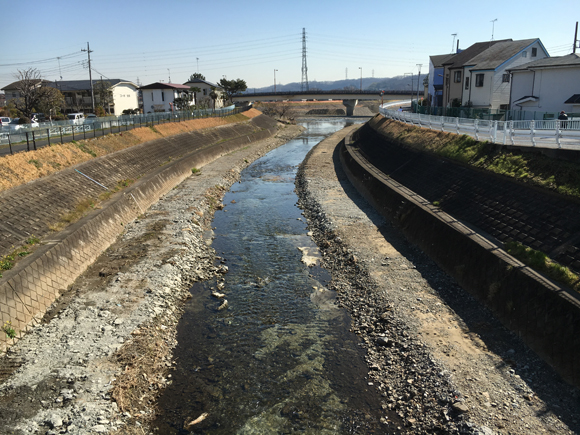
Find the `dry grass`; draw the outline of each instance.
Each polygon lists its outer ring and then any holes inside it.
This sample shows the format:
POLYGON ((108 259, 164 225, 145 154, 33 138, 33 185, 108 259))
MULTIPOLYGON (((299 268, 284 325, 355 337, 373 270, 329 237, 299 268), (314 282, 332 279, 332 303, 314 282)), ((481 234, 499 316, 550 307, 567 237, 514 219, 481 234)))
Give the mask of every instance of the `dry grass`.
POLYGON ((171 359, 171 351, 174 338, 154 321, 133 332, 133 338, 124 344, 117 355, 117 361, 122 371, 116 378, 111 396, 116 402, 121 412, 129 412, 131 416, 130 421, 117 432, 126 434, 141 433, 134 422, 149 423, 156 417, 156 399, 159 394, 167 385, 167 376, 172 366, 171 359), (144 414, 140 414, 141 410, 148 411, 144 414))
POLYGON ((254 108, 249 109, 249 110, 242 112, 242 116, 243 115, 248 118, 251 119, 258 116, 262 114, 263 113, 254 108))
MULTIPOLYGON (((174 123, 161 124, 150 127, 142 127, 121 133, 111 134, 103 137, 77 141, 69 143, 42 148, 36 151, 24 152, 6 156, 0 158, 0 192, 4 191, 57 172, 64 169, 107 154, 134 146, 151 140, 196 130, 212 128, 233 123, 244 122, 250 117, 238 114, 222 118, 206 118, 174 123)), ((253 110, 258 114, 251 113, 251 118, 261 113, 252 108, 249 112, 253 110)))

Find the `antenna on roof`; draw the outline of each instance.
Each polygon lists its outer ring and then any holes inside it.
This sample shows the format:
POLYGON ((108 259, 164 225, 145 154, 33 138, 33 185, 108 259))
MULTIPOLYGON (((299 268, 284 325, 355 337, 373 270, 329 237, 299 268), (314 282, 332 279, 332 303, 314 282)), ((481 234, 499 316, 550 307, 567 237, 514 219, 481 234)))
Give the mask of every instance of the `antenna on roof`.
POLYGON ((457 33, 452 34, 450 35, 453 36, 452 48, 451 53, 453 53, 454 48, 455 44, 455 40, 457 35, 457 33))
POLYGON ((497 18, 490 21, 491 23, 492 21, 492 30, 491 41, 495 40, 494 39, 494 25, 495 23, 498 19, 497 18))

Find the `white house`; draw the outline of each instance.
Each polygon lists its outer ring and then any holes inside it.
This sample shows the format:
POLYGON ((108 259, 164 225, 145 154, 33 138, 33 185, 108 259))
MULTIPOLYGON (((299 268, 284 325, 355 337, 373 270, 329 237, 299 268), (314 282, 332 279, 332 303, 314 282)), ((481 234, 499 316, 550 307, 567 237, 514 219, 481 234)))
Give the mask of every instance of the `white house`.
POLYGON ((142 91, 143 105, 144 113, 163 112, 170 112, 177 109, 173 107, 174 101, 177 98, 183 97, 189 91, 190 87, 185 85, 170 83, 165 83, 158 82, 138 88, 142 91))
MULTIPOLYGON (((107 103, 101 103, 99 94, 95 91, 95 106, 102 105, 106 112, 117 115, 121 115, 124 109, 135 109, 139 107, 137 85, 131 81, 120 79, 106 79, 105 81, 97 80, 93 80, 93 88, 96 90, 102 82, 108 85, 112 95, 112 99, 107 103)), ((88 113, 92 112, 91 85, 90 80, 56 81, 52 81, 42 80, 42 85, 53 87, 59 90, 65 98, 66 108, 64 113, 81 112, 88 113)), ((6 102, 20 97, 17 81, 1 89, 6 92, 6 102)))
POLYGON ((189 87, 196 87, 200 89, 200 92, 195 92, 195 96, 194 100, 196 105, 206 105, 209 107, 214 108, 214 102, 209 96, 213 88, 215 88, 218 95, 218 97, 215 101, 215 108, 219 108, 223 107, 223 101, 221 97, 222 93, 222 88, 218 85, 205 80, 199 79, 194 79, 183 84, 189 87))
POLYGON ((509 109, 510 101, 510 75, 508 70, 533 61, 550 57, 540 40, 540 38, 515 41, 501 41, 494 44, 463 64, 463 86, 461 102, 463 106, 470 105, 475 108, 509 109))
POLYGON ((570 54, 565 56, 552 57, 543 59, 510 69, 512 80, 511 101, 510 99, 511 110, 519 110, 531 112, 553 112, 552 117, 561 111, 580 113, 580 54, 570 54))

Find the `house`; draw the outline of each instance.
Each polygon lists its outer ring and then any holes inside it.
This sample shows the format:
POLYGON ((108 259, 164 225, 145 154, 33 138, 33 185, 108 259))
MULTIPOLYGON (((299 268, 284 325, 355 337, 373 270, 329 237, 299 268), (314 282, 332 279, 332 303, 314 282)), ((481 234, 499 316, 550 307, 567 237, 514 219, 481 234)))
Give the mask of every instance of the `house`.
POLYGON ((511 87, 510 106, 511 110, 549 112, 553 112, 553 116, 561 111, 580 113, 580 55, 574 53, 567 55, 541 59, 519 66, 510 68, 511 78, 511 87))
POLYGON ((139 88, 142 92, 144 113, 163 112, 170 112, 174 110, 174 99, 183 97, 188 94, 190 90, 189 86, 180 84, 156 82, 139 88))
POLYGON ((214 108, 214 102, 209 95, 214 87, 219 97, 215 100, 215 108, 219 108, 223 107, 222 92, 222 88, 218 85, 202 79, 194 79, 183 84, 189 87, 198 87, 201 91, 194 93, 194 104, 201 106, 205 106, 209 107, 214 108))
MULTIPOLYGON (((448 107, 455 104, 462 105, 464 81, 464 71, 465 65, 468 65, 470 60, 497 43, 502 41, 496 41, 480 42, 472 45, 466 49, 459 52, 441 64, 444 70, 443 75, 444 80, 443 93, 443 106, 448 107)), ((503 40, 507 42, 512 40, 503 40)))
MULTIPOLYGON (((119 116, 126 109, 134 109, 139 107, 138 99, 137 86, 131 81, 120 79, 109 79, 105 80, 93 80, 93 89, 95 100, 95 106, 103 106, 106 112, 112 114, 119 116), (104 85, 107 86, 110 93, 110 100, 101 102, 101 93, 97 90, 104 85)), ((61 91, 65 98, 66 107, 63 113, 72 113, 81 112, 88 113, 93 111, 91 95, 91 80, 59 81, 51 81, 43 80, 38 82, 46 86, 53 87, 61 91)), ((18 82, 15 82, 3 88, 6 94, 6 100, 7 104, 11 99, 19 98, 18 82)))
POLYGON ((499 41, 469 60, 465 62, 462 71, 464 77, 461 98, 462 106, 470 106, 476 108, 488 108, 492 110, 508 110, 510 102, 510 91, 511 87, 509 69, 525 64, 535 60, 550 57, 539 38, 531 39, 512 41, 499 41))
POLYGON ((429 74, 428 95, 429 101, 431 106, 442 107, 443 104, 444 69, 443 63, 451 58, 456 53, 430 56, 429 67, 429 74))

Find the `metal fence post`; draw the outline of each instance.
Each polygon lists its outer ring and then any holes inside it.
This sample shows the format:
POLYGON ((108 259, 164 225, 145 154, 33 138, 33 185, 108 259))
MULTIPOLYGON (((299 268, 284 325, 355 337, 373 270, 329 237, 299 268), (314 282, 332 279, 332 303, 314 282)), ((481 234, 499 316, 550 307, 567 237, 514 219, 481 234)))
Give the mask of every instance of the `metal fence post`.
POLYGON ((74 136, 75 130, 75 128, 73 124, 71 127, 72 135, 73 142, 75 139, 75 134, 74 136))
POLYGON ((10 154, 13 154, 13 151, 11 141, 11 135, 12 134, 8 133, 8 137, 10 152, 10 154))
POLYGON ((83 137, 86 141, 86 131, 85 124, 83 124, 83 137))
POLYGON ((561 136, 562 138, 561 131, 561 124, 560 120, 556 120, 556 141, 558 148, 561 148, 561 136))
POLYGON ((27 146, 27 151, 30 151, 29 137, 28 132, 25 132, 26 136, 27 146))
POLYGON ((459 134, 459 118, 456 117, 455 120, 456 133, 459 134))
POLYGON ((47 139, 49 148, 51 146, 50 139, 50 130, 51 129, 47 128, 47 139))
POLYGON ((514 121, 510 121, 510 133, 511 145, 513 145, 515 144, 514 137, 514 121))
POLYGON ((60 136, 61 144, 65 143, 63 141, 63 134, 62 127, 59 127, 60 132, 60 136))
POLYGON ((536 121, 532 120, 530 122, 530 131, 532 146, 536 147, 535 134, 535 122, 536 121))

